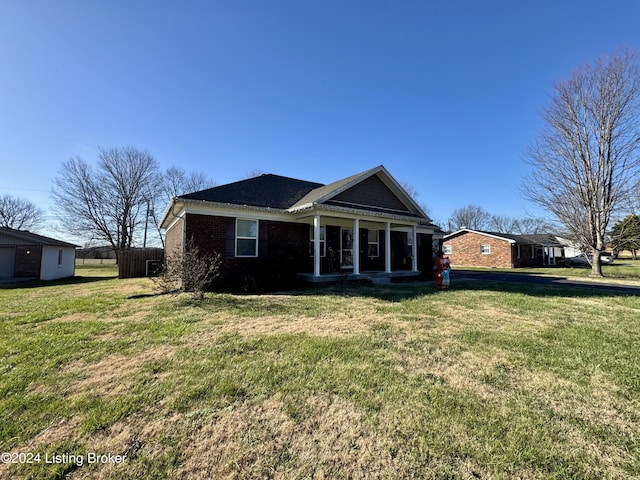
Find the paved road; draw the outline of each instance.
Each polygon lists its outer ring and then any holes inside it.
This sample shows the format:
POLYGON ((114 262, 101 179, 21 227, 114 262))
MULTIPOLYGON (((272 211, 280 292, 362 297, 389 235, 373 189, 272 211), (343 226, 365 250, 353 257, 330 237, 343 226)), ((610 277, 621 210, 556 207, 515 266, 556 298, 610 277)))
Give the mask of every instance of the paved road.
POLYGON ((591 289, 604 290, 613 293, 640 295, 640 286, 627 284, 611 283, 604 281, 575 280, 562 277, 521 273, 463 270, 453 269, 451 275, 452 283, 460 280, 502 282, 550 285, 557 285, 572 286, 591 289))

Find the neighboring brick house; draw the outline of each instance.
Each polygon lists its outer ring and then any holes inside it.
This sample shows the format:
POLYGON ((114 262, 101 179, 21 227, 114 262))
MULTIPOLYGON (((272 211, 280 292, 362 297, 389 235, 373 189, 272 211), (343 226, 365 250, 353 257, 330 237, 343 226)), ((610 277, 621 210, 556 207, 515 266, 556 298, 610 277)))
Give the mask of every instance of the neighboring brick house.
POLYGON ((270 174, 260 176, 173 198, 160 226, 166 230, 166 253, 182 249, 190 238, 201 250, 220 253, 224 260, 220 286, 230 288, 241 286, 271 288, 287 283, 296 276, 314 282, 332 280, 337 277, 366 278, 375 273, 392 277, 401 273, 432 274, 433 251, 441 245, 443 233, 382 165, 327 185, 270 174))
POLYGON ((564 257, 563 245, 553 235, 545 234, 516 235, 467 229, 465 228, 445 236, 443 242, 443 251, 449 258, 453 266, 470 266, 504 268, 530 267, 552 265, 564 257))
POLYGON ((18 230, 6 227, 0 227, 0 278, 35 278, 43 280, 50 280, 74 276, 75 271, 75 251, 77 246, 69 243, 23 230, 18 230))

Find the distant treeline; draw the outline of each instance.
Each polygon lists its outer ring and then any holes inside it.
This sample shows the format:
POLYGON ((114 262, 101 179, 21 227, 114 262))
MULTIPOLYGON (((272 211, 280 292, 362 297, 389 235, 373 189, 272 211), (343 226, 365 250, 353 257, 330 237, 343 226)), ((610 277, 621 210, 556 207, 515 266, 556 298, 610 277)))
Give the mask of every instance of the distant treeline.
POLYGON ((97 246, 95 247, 87 247, 76 250, 76 259, 116 259, 116 254, 112 247, 108 246, 97 246))

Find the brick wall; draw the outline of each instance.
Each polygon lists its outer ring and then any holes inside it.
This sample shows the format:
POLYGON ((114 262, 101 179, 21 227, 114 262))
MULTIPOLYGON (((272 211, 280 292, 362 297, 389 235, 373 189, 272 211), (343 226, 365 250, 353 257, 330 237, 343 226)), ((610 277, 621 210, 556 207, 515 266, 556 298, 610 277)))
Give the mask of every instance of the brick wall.
POLYGON ((40 273, 42 258, 42 246, 38 245, 17 245, 15 253, 14 276, 19 278, 40 277, 40 273))
POLYGON ((183 244, 183 236, 184 220, 181 218, 179 218, 170 229, 166 231, 165 248, 167 254, 171 255, 175 252, 181 251, 183 244))
POLYGON ((449 258, 453 267, 460 266, 475 266, 505 268, 513 268, 512 247, 509 242, 492 237, 471 232, 466 232, 452 238, 447 239, 443 242, 443 246, 450 246, 452 250, 450 254, 446 254, 449 258), (491 254, 481 254, 480 245, 489 245, 491 249, 491 254))
POLYGON ((518 251, 517 247, 514 247, 514 260, 513 260, 515 268, 522 267, 527 267, 542 266, 543 260, 543 252, 541 247, 533 247, 527 244, 528 245, 521 245, 519 251, 520 254, 518 258, 518 251))
MULTIPOLYGON (((206 215, 190 214, 186 214, 185 218, 186 220, 185 237, 186 241, 193 239, 194 243, 201 249, 210 253, 219 253, 224 256, 230 256, 226 254, 226 246, 227 228, 233 228, 232 233, 235 234, 235 218, 230 218, 206 215)), ((231 252, 232 257, 235 252, 231 252)))
POLYGON ((185 234, 187 240, 193 238, 195 244, 203 251, 222 254, 223 260, 221 276, 214 287, 224 289, 262 290, 275 289, 290 283, 295 273, 310 271, 312 263, 308 256, 309 250, 309 226, 305 224, 259 220, 258 235, 258 257, 235 257, 235 236, 236 218, 193 214, 187 214, 185 218, 186 224, 185 234))

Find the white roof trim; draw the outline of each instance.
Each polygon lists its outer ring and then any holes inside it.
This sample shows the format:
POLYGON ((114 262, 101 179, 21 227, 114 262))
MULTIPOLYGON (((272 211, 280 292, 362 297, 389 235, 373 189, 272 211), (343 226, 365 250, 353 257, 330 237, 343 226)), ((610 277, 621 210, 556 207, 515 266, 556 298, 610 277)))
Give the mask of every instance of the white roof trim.
MULTIPOLYGON (((309 204, 306 209, 298 208, 290 213, 295 214, 304 214, 307 216, 316 213, 321 215, 324 213, 335 213, 351 217, 366 218, 370 218, 382 219, 386 219, 394 221, 399 221, 408 224, 420 224, 425 218, 399 214, 395 214, 387 212, 378 212, 370 210, 345 207, 321 204, 309 204)), ((301 215, 299 215, 293 218, 297 218, 301 215)))
POLYGON ((161 222, 160 227, 166 230, 172 223, 174 219, 180 216, 185 212, 190 213, 213 214, 212 209, 217 215, 224 216, 232 216, 224 213, 230 211, 243 213, 245 214, 250 213, 267 217, 278 217, 277 220, 284 220, 290 216, 287 210, 268 207, 262 207, 256 206, 214 202, 203 200, 195 200, 191 199, 175 198, 170 205, 161 222))
POLYGON ((462 229, 447 235, 444 237, 444 241, 451 237, 455 236, 461 233, 474 233, 488 237, 493 238, 500 240, 508 242, 512 244, 518 243, 514 240, 485 232, 475 230, 466 228, 462 228, 462 229))
POLYGON ((435 231, 436 226, 424 224, 425 218, 411 216, 329 205, 310 205, 305 209, 298 208, 295 212, 267 207, 261 207, 187 199, 174 199, 160 226, 166 230, 172 226, 177 218, 182 217, 185 213, 226 216, 248 215, 267 220, 295 222, 314 214, 331 217, 348 218, 358 218, 364 220, 369 220, 379 223, 387 221, 407 225, 415 225, 421 228, 435 231))

